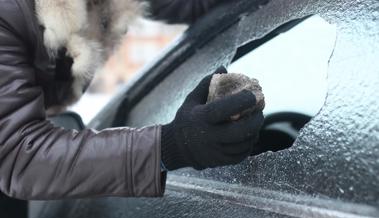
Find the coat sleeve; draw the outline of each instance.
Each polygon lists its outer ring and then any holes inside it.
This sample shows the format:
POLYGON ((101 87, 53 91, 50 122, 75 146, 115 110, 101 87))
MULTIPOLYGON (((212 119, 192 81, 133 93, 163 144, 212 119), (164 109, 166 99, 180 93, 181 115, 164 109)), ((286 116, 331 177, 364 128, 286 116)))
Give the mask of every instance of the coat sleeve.
POLYGON ((228 0, 147 0, 149 5, 149 12, 150 12, 149 16, 154 19, 162 20, 168 23, 174 24, 190 24, 195 22, 199 18, 205 14, 216 6, 222 4, 220 3, 228 2, 228 0))
POLYGON ((160 170, 160 144, 161 126, 155 126, 138 129, 127 128, 111 129, 98 132, 88 129, 81 132, 54 127, 45 117, 43 90, 35 84, 35 70, 30 62, 31 56, 23 39, 22 32, 18 26, 12 26, 12 19, 7 20, 5 13, 1 12, 0 17, 0 190, 7 195, 15 198, 33 200, 45 200, 71 198, 80 198, 110 196, 133 197, 150 197, 163 196, 165 179, 160 170))

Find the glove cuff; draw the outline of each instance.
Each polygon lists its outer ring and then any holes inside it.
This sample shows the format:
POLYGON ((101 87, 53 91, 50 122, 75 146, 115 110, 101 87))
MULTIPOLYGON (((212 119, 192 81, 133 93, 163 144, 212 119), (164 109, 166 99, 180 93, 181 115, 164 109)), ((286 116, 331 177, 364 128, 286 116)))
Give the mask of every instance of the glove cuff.
POLYGON ((162 125, 161 146, 161 158, 164 165, 169 171, 174 170, 186 167, 188 167, 188 165, 186 162, 184 157, 179 149, 175 139, 175 133, 173 124, 162 125))

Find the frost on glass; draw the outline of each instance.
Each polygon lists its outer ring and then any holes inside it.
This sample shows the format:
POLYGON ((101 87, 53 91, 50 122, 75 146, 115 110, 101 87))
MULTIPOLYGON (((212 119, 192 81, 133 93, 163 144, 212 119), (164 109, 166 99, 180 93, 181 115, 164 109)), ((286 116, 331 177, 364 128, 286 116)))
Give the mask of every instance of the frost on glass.
MULTIPOLYGON (((64 218, 99 217, 261 217, 287 217, 282 213, 278 214, 269 211, 287 211, 281 210, 282 203, 290 204, 297 209, 295 217, 323 217, 309 214, 309 210, 332 207, 331 212, 346 211, 351 212, 338 217, 357 217, 361 214, 371 217, 379 217, 379 60, 379 4, 377 0, 356 1, 350 0, 321 1, 317 0, 273 0, 254 13, 245 13, 238 25, 227 31, 201 49, 160 84, 135 107, 130 115, 130 126, 139 126, 169 122, 187 94, 204 76, 221 64, 227 64, 233 59, 236 48, 245 43, 261 38, 280 25, 292 20, 313 14, 317 14, 329 23, 337 26, 337 35, 333 53, 327 71, 327 97, 321 109, 303 129, 293 147, 289 150, 252 157, 236 166, 213 169, 199 172, 188 169, 172 173, 169 177, 166 196, 162 199, 125 199, 115 198, 43 203, 34 202, 31 211, 35 218, 56 217, 64 218), (235 193, 235 201, 217 190, 226 191, 231 194, 235 193), (313 207, 309 207, 308 198, 314 199, 313 207), (289 194, 295 198, 276 198, 289 194), (221 187, 212 186, 213 182, 217 182, 221 187), (192 184, 193 189, 184 189, 192 184), (355 204, 364 205, 365 210, 355 204)), ((320 66, 320 73, 325 74, 325 68, 320 66)), ((325 217, 337 217, 332 213, 325 217)), ((253 0, 240 0, 248 2, 253 0)))
POLYGON ((208 44, 205 49, 198 49, 192 57, 175 70, 175 73, 172 74, 153 89, 153 91, 144 98, 133 108, 128 117, 127 125, 135 127, 140 127, 148 125, 164 124, 172 121, 177 111, 190 91, 194 89, 196 86, 205 76, 210 74, 220 66, 228 64, 234 55, 235 49, 235 44, 236 40, 234 35, 238 30, 238 26, 234 26, 226 33, 208 44))
POLYGON ((337 39, 332 56, 329 62, 327 85, 328 91, 326 101, 320 112, 313 119, 302 131, 293 148, 277 153, 268 153, 255 158, 251 158, 242 165, 215 172, 203 174, 209 178, 211 174, 217 175, 218 179, 228 182, 234 180, 238 183, 249 186, 284 191, 289 193, 304 194, 326 198, 335 198, 348 202, 362 203, 378 207, 379 203, 379 70, 379 36, 378 15, 379 3, 375 1, 368 1, 364 3, 357 1, 335 1, 331 3, 311 1, 292 1, 285 3, 281 1, 272 1, 262 10, 246 18, 240 26, 249 26, 241 29, 249 36, 243 39, 243 42, 257 35, 256 31, 258 25, 262 29, 280 24, 287 19, 317 12, 324 19, 337 27, 337 39), (282 14, 281 18, 268 16, 273 13, 282 14), (261 18, 257 25, 250 25, 261 18), (285 8, 285 13, 281 12, 285 8))

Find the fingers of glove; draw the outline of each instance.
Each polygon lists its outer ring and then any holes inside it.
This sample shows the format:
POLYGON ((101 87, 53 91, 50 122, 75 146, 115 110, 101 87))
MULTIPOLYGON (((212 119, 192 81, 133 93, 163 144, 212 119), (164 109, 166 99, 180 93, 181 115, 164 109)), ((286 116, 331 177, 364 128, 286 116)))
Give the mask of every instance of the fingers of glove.
POLYGON ((208 98, 209 91, 209 87, 213 76, 215 74, 226 74, 227 72, 226 68, 222 66, 215 71, 215 72, 210 75, 206 76, 189 95, 188 94, 187 100, 191 100, 199 104, 205 104, 208 98))
POLYGON ((264 119, 262 112, 257 112, 240 120, 219 125, 214 127, 212 133, 213 139, 217 142, 229 144, 232 143, 237 143, 245 141, 249 139, 257 137, 262 126, 264 119))
POLYGON ((256 104, 256 100, 255 96, 251 91, 244 90, 234 95, 226 96, 225 98, 219 99, 208 104, 202 105, 201 109, 204 114, 206 122, 213 124, 221 123, 227 121, 229 121, 232 116, 239 114, 247 110, 252 108, 256 104))
POLYGON ((186 100, 186 101, 190 101, 199 104, 205 104, 207 100, 209 91, 209 86, 213 75, 210 75, 206 76, 188 96, 186 100))

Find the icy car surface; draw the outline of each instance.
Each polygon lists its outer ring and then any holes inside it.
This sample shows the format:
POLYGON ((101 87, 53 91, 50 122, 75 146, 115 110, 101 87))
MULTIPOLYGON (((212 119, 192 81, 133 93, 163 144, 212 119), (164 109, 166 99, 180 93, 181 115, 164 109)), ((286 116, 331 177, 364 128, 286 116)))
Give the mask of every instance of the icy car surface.
MULTIPOLYGON (((278 152, 271 152, 255 157, 250 158, 239 165, 197 172, 190 169, 185 169, 171 174, 168 179, 166 196, 162 199, 124 199, 116 198, 51 202, 31 202, 31 218, 57 217, 62 218, 149 217, 379 217, 379 33, 379 2, 375 0, 358 1, 354 0, 323 1, 319 0, 245 0, 219 9, 188 30, 187 37, 193 36, 188 43, 178 43, 174 48, 177 52, 170 53, 159 62, 163 66, 169 66, 175 60, 172 56, 185 56, 178 66, 163 68, 170 73, 151 89, 129 105, 128 115, 122 124, 136 127, 153 124, 170 122, 189 91, 206 75, 220 65, 230 65, 236 54, 238 48, 252 41, 262 39, 275 29, 289 21, 313 15, 317 15, 328 23, 335 26, 336 33, 327 63, 327 95, 321 108, 301 131, 292 148, 278 152), (195 43, 202 37, 195 38, 197 31, 213 31, 212 27, 223 20, 220 17, 227 12, 239 18, 206 42, 195 43)), ((109 109, 102 113, 107 119, 102 121, 101 117, 95 122, 94 127, 110 127, 109 120, 114 111, 109 109)), ((119 103, 125 93, 114 99, 119 103)), ((186 41, 186 34, 182 40, 186 41)))

